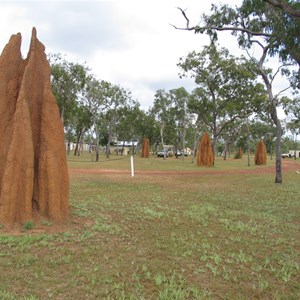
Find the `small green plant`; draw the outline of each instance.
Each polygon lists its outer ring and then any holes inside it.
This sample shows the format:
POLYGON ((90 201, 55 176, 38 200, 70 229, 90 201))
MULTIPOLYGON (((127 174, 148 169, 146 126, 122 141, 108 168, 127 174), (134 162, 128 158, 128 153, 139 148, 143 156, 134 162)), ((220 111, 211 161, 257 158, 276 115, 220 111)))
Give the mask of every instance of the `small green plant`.
POLYGON ((51 222, 47 220, 43 220, 41 223, 42 225, 47 226, 52 226, 52 222, 51 222))
POLYGON ((30 230, 34 228, 34 223, 31 219, 30 221, 27 221, 23 226, 24 229, 26 230, 30 230))

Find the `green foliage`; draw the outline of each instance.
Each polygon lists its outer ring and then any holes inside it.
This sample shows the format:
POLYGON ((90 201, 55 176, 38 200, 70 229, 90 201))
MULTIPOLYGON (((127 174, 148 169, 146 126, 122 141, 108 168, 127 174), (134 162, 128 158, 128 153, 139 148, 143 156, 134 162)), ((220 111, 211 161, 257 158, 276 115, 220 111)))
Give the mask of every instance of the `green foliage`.
POLYGON ((78 106, 77 99, 82 95, 86 82, 89 70, 87 66, 76 63, 76 64, 68 61, 59 54, 50 54, 49 58, 51 69, 51 81, 53 92, 56 98, 59 108, 61 117, 63 120, 65 125, 71 125, 72 121, 70 119, 74 113, 72 111, 78 106))
POLYGON ((178 65, 181 69, 184 76, 189 76, 194 79, 197 86, 193 91, 188 104, 191 111, 197 115, 211 130, 214 134, 213 144, 216 145, 216 140, 223 130, 224 132, 229 125, 237 120, 246 118, 251 114, 260 111, 261 107, 266 101, 265 93, 262 85, 257 83, 255 75, 251 71, 254 67, 252 63, 247 61, 243 58, 236 58, 229 54, 228 50, 223 48, 219 50, 212 44, 198 53, 194 52, 189 53, 185 59, 181 59, 178 65))
POLYGON ((34 223, 31 219, 30 221, 27 221, 23 226, 24 229, 29 230, 34 228, 34 223))
MULTIPOLYGON (((241 7, 232 8, 227 5, 212 5, 211 14, 203 16, 204 26, 197 26, 195 33, 206 33, 210 35, 213 41, 217 39, 217 33, 225 28, 237 37, 239 45, 246 48, 251 46, 250 38, 254 36, 261 36, 269 46, 269 54, 273 56, 278 53, 283 61, 293 60, 299 64, 299 41, 300 23, 297 19, 280 9, 270 5, 266 1, 256 0, 243 0, 241 7)), ((299 4, 290 2, 292 7, 296 8, 299 4)))

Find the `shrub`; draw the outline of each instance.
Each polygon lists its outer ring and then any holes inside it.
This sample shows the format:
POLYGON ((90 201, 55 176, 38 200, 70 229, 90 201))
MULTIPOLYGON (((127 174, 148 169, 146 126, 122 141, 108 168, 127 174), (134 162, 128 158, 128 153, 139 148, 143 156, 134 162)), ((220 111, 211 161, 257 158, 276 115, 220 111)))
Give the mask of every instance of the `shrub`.
POLYGON ((29 230, 34 228, 34 223, 31 219, 30 221, 27 221, 23 226, 24 229, 29 230))

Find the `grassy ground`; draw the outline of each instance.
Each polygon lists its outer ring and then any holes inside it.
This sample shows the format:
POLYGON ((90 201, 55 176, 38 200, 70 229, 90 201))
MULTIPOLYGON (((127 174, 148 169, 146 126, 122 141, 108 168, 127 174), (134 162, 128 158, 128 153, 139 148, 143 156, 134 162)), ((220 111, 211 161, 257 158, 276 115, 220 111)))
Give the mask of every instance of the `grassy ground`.
MULTIPOLYGON (((48 233, 38 229, 37 224, 26 224, 20 235, 0 234, 0 299, 200 299, 300 299, 300 268, 299 264, 300 242, 299 228, 300 218, 300 176, 293 171, 284 171, 284 184, 274 185, 274 173, 261 173, 274 164, 270 160, 267 166, 259 167, 253 166, 247 167, 247 159, 225 161, 219 159, 213 169, 200 168, 191 163, 190 158, 183 160, 172 158, 166 160, 154 158, 147 159, 135 158, 136 176, 130 177, 130 158, 118 160, 117 156, 109 160, 103 158, 97 163, 89 162, 90 157, 69 157, 70 179, 70 216, 68 224, 60 232, 52 223, 44 223, 48 233), (107 173, 95 171, 117 169, 124 172, 107 173), (249 174, 238 172, 242 169, 257 171, 249 174), (170 172, 160 174, 161 170, 170 172)), ((300 162, 295 163, 300 171, 300 162)))

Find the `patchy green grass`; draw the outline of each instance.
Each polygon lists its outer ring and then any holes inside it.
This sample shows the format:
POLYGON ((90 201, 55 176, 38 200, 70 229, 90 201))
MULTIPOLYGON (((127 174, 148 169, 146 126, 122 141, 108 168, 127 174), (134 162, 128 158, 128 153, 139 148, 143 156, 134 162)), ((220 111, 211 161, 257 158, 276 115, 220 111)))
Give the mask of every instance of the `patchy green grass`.
MULTIPOLYGON (((191 156, 176 159, 174 156, 166 159, 156 157, 152 155, 149 159, 141 159, 139 155, 134 157, 134 165, 136 171, 161 171, 159 170, 168 171, 195 171, 200 173, 209 171, 212 169, 200 168, 200 169, 192 162, 193 160, 191 156)), ((109 169, 117 169, 130 171, 130 156, 123 156, 111 155, 109 159, 102 153, 100 154, 98 162, 92 161, 90 154, 86 153, 80 156, 68 155, 68 163, 70 168, 74 168, 94 170, 109 169)), ((247 157, 240 159, 234 159, 230 157, 225 161, 221 158, 217 158, 215 163, 214 170, 237 170, 242 169, 252 170, 258 168, 254 164, 254 157, 252 156, 250 160, 250 167, 248 167, 248 162, 247 157)), ((266 167, 274 165, 274 160, 267 159, 267 166, 261 166, 262 169, 266 167)))
MULTIPOLYGON (((70 203, 70 221, 62 232, 55 231, 55 225, 46 223, 50 233, 39 232, 37 223, 33 230, 23 230, 19 236, 0 234, 0 299, 203 299, 300 299, 299 232, 300 200, 299 175, 292 171, 284 173, 284 184, 274 185, 274 174, 262 174, 258 171, 271 165, 260 167, 251 166, 257 173, 245 174, 237 171, 248 168, 246 159, 240 160, 216 161, 215 174, 210 173, 211 169, 199 169, 187 159, 183 162, 174 158, 166 160, 154 158, 148 160, 136 158, 136 170, 158 171, 154 174, 138 174, 132 178, 130 174, 106 173, 71 172, 70 203), (159 174, 160 170, 172 171, 179 170, 178 174, 159 174), (196 171, 191 174, 182 171, 196 171)), ((74 169, 115 169, 126 170, 130 165, 128 159, 98 163, 79 162, 80 158, 75 162, 69 162, 70 172, 74 169)))

